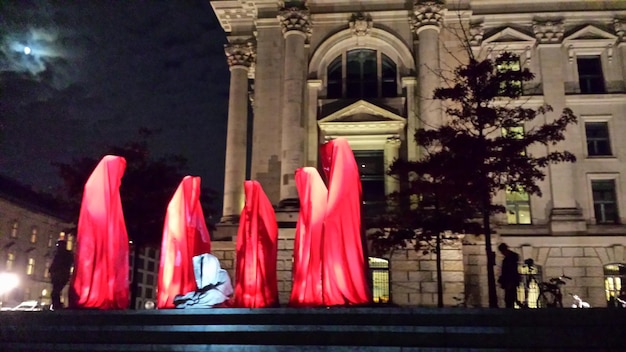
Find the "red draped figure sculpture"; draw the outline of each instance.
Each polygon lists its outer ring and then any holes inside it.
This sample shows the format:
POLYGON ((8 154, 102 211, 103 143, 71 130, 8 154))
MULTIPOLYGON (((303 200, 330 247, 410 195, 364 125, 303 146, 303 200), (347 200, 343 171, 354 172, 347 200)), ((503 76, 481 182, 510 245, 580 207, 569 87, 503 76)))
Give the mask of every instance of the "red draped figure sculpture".
POLYGON ((328 198, 324 223, 323 254, 323 277, 324 297, 326 305, 365 304, 371 302, 371 294, 367 279, 368 266, 364 254, 363 240, 361 228, 361 185, 359 172, 354 155, 347 141, 341 137, 324 144, 321 148, 321 163, 328 182, 328 198))
POLYGON ((297 226, 294 247, 293 286, 290 301, 290 306, 339 305, 350 305, 367 304, 372 300, 367 279, 367 264, 365 259, 361 228, 361 184, 357 165, 353 153, 345 139, 336 139, 322 146, 321 151, 322 166, 328 181, 328 189, 322 182, 316 170, 312 168, 303 168, 296 171, 296 179, 300 200, 300 214, 297 226))
POLYGON ((295 307, 318 306, 325 304, 322 292, 322 240, 324 220, 326 213, 327 189, 317 170, 312 167, 305 167, 297 170, 295 174, 295 178, 300 200, 300 210, 297 224, 294 244, 293 285, 289 305, 295 307))
POLYGON ((99 163, 85 184, 78 225, 75 266, 70 286, 69 304, 70 308, 84 308, 108 310, 117 309, 127 309, 129 305, 129 248, 128 237, 124 219, 119 189, 126 166, 126 162, 124 158, 117 156, 107 155, 99 163))
POLYGON ((185 176, 179 185, 168 206, 163 231, 157 293, 157 305, 158 309, 169 308, 174 308, 173 300, 176 295, 188 293, 197 289, 192 259, 194 256, 211 252, 211 246, 210 235, 208 230, 200 201, 201 185, 200 177, 185 176))
POLYGON ((277 250, 278 228, 273 207, 257 181, 244 181, 245 193, 245 205, 241 213, 236 246, 236 268, 235 291, 232 306, 244 308, 258 308, 278 306, 277 273, 277 250))

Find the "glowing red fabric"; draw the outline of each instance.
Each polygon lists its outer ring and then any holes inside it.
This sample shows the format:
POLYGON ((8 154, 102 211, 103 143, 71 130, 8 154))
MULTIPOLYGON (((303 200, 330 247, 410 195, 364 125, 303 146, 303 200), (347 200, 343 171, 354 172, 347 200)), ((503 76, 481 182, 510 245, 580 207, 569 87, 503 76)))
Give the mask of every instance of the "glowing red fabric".
POLYGON ((168 205, 163 232, 157 291, 157 305, 158 309, 169 308, 174 308, 173 300, 176 295, 188 293, 197 289, 192 259, 194 256, 211 252, 211 246, 210 235, 208 230, 200 201, 201 185, 200 177, 185 176, 182 180, 168 205))
POLYGON ((107 155, 99 163, 85 184, 78 225, 77 236, 75 267, 70 285, 70 298, 69 307, 74 308, 84 308, 108 310, 119 309, 127 309, 129 305, 129 247, 128 238, 119 191, 122 177, 126 167, 126 162, 124 158, 117 156, 107 155))
POLYGON ((328 181, 328 196, 322 244, 323 262, 323 287, 324 301, 326 305, 364 304, 371 302, 371 295, 367 279, 368 266, 365 260, 361 229, 361 185, 358 167, 351 149, 346 139, 338 138, 327 143, 321 147, 321 153, 322 166, 328 181))
POLYGON ((326 187, 317 170, 311 167, 297 169, 295 178, 300 200, 300 210, 296 229, 294 247, 294 260, 292 272, 293 282, 289 305, 296 307, 317 306, 324 305, 324 297, 322 293, 322 234, 328 193, 326 187))
POLYGON ((236 307, 251 308, 269 307, 278 305, 277 272, 277 250, 278 228, 273 207, 257 181, 244 181, 245 193, 245 205, 241 213, 236 246, 236 274, 235 291, 232 306, 236 307))

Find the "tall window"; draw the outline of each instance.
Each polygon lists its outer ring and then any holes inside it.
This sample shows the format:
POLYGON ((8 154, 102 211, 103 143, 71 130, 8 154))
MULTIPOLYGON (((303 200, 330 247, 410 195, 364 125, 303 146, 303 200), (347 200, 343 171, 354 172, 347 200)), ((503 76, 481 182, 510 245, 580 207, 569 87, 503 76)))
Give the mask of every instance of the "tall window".
MULTIPOLYGON (((518 271, 520 274, 522 279, 517 289, 517 301, 525 304, 529 308, 537 308, 537 302, 539 295, 539 282, 541 282, 541 273, 540 268, 536 265, 520 264, 522 265, 518 265, 518 271)), ((518 304, 516 308, 520 308, 518 304)))
POLYGON ((372 282, 372 294, 374 303, 390 303, 390 293, 389 270, 389 261, 381 258, 369 257, 369 267, 371 272, 372 282))
POLYGON ((29 276, 33 275, 35 270, 35 259, 31 257, 29 258, 28 259, 26 271, 26 274, 29 276))
MULTIPOLYGON (((519 59, 517 60, 513 60, 504 62, 496 67, 499 72, 516 71, 521 71, 521 65, 519 59)), ((500 82, 500 94, 505 94, 508 88, 509 90, 512 89, 516 92, 521 91, 522 87, 522 82, 519 80, 514 80, 510 81, 500 82)))
POLYGON ((517 191, 507 188, 506 193, 507 224, 531 224, 530 198, 528 194, 522 190, 517 191))
POLYGON ((50 278, 50 274, 49 271, 51 263, 50 260, 46 260, 45 265, 43 276, 45 278, 50 278))
POLYGON ((612 264, 604 265, 605 289, 606 297, 609 307, 621 306, 620 305, 616 298, 620 296, 622 290, 626 290, 626 264, 620 263, 616 263, 612 264))
POLYGON ((370 49, 356 49, 344 53, 336 58, 328 65, 327 72, 327 98, 364 98, 393 97, 397 96, 397 67, 394 61, 384 54, 379 51, 370 49))
MULTIPOLYGON (((508 186, 505 192, 507 220, 507 224, 531 224, 530 198, 529 194, 522 189, 514 189, 508 186)), ((508 128, 502 130, 502 136, 515 140, 520 140, 524 138, 524 126, 516 126, 508 128)), ((526 151, 522 150, 519 154, 524 155, 526 151)))
POLYGON ((18 234, 18 225, 19 225, 17 220, 14 220, 12 224, 11 232, 10 236, 12 237, 10 238, 17 238, 18 234))
POLYGON ((587 151, 589 156, 608 156, 612 155, 610 140, 609 135, 608 122, 585 122, 585 129, 587 144, 587 151))
POLYGON ((13 269, 16 258, 15 253, 11 252, 10 251, 7 255, 7 259, 5 268, 6 268, 7 271, 11 271, 13 269))
POLYGON ((33 226, 31 229, 31 232, 30 243, 35 244, 37 241, 37 237, 38 231, 37 227, 33 226))
POLYGON ((615 188, 615 180, 612 179, 608 180, 591 180, 592 193, 594 208, 594 214, 596 219, 596 223, 601 224, 605 224, 618 223, 619 220, 617 208, 617 204, 615 188))
POLYGON ((354 153, 360 175, 362 187, 363 212, 365 217, 377 214, 384 209, 385 204, 385 188, 384 179, 385 175, 384 158, 383 150, 364 150, 366 151, 356 150, 354 153))
POLYGON ((583 56, 577 58, 578 73, 579 77, 580 91, 583 94, 600 94, 605 93, 605 87, 600 56, 583 56))

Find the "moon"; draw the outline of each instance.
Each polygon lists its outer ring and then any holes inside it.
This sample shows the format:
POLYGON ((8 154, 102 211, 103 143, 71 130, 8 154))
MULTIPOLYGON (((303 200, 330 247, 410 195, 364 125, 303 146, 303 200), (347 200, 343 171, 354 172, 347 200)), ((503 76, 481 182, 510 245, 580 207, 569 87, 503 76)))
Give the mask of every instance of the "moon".
POLYGON ((30 47, 26 46, 23 49, 24 54, 26 55, 30 55, 31 53, 32 52, 30 47))

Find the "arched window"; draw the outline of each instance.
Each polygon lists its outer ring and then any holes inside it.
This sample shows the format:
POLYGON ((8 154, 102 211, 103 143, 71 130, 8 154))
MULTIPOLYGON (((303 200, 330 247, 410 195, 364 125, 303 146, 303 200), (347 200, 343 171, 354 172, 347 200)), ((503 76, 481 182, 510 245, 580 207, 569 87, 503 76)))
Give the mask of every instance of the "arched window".
POLYGON ((327 67, 327 98, 363 98, 394 97, 398 95, 397 78, 397 64, 386 55, 379 51, 371 49, 355 49, 343 53, 333 60, 327 67))

